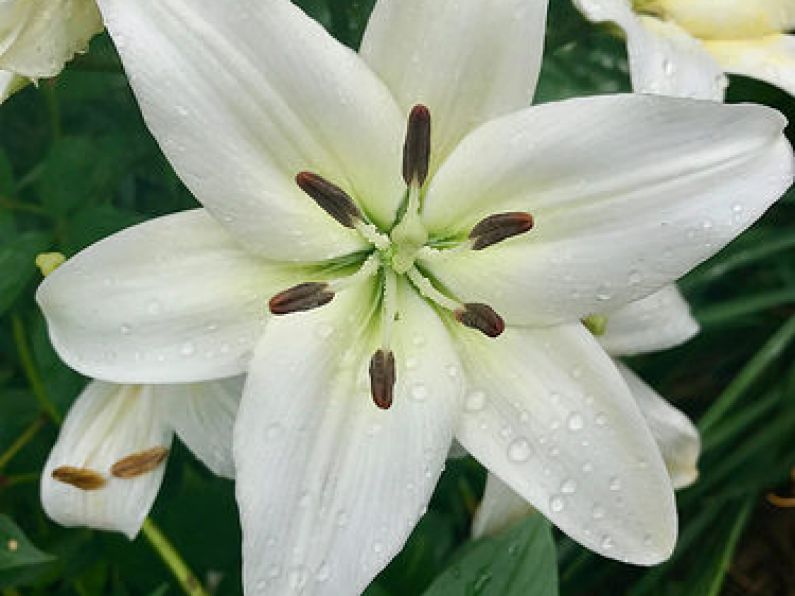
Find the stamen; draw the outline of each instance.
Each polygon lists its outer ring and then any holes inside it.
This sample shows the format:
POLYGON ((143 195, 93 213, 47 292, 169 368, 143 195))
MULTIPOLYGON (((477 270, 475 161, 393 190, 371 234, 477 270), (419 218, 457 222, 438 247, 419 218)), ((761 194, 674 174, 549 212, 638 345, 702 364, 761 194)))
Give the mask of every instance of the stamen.
POLYGON ((505 328, 505 324, 502 318, 488 305, 476 303, 470 303, 465 305, 454 313, 457 320, 461 323, 466 326, 480 331, 488 337, 495 338, 502 334, 505 328))
POLYGON ((271 313, 275 315, 284 315, 311 310, 325 305, 332 301, 335 295, 329 288, 329 284, 321 282, 311 282, 300 284, 276 295, 269 302, 269 308, 271 313))
POLYGON ((385 410, 390 408, 393 402, 394 392, 394 388, 396 380, 394 354, 390 351, 379 349, 371 358, 369 370, 372 398, 377 407, 385 410))
POLYGON ((343 290, 359 283, 374 275, 378 270, 381 264, 381 258, 378 252, 374 252, 367 258, 357 272, 351 275, 328 282, 327 287, 327 292, 334 294, 341 292, 343 290))
POLYGON ((521 212, 513 212, 511 213, 495 214, 484 219, 473 228, 469 236, 473 243, 472 250, 481 250, 515 236, 523 234, 531 230, 535 224, 532 214, 521 212))
POLYGON ((406 275, 423 297, 435 303, 446 310, 454 312, 462 308, 461 303, 450 298, 436 289, 430 281, 422 275, 418 269, 415 267, 407 271, 406 275))
POLYGON ((68 484, 85 491, 93 491, 103 488, 106 484, 106 480, 103 475, 91 469, 68 466, 63 466, 53 470, 51 475, 54 479, 66 484, 68 484))
POLYGON ((403 156, 403 177, 408 186, 416 185, 422 187, 427 177, 429 169, 431 140, 431 118, 429 109, 423 105, 416 105, 412 110, 409 116, 403 156))
POLYGON ((118 478, 129 479, 134 478, 149 472, 155 469, 165 460, 169 453, 169 449, 161 446, 157 446, 128 456, 123 458, 114 464, 111 468, 112 475, 118 478))
POLYGON ((363 219, 360 211, 348 194, 342 189, 318 175, 310 172, 301 172, 296 177, 296 181, 299 187, 308 195, 324 210, 342 225, 349 228, 355 228, 357 222, 363 219))

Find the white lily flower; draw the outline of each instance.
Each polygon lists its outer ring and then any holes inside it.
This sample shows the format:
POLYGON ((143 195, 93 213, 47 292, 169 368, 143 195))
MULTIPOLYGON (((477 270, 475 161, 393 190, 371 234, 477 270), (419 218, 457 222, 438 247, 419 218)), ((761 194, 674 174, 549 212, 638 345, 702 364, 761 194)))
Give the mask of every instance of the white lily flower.
POLYGON ((77 53, 85 51, 91 38, 103 29, 102 21, 95 0, 1 0, 0 5, 0 103, 28 82, 57 75, 68 61, 77 53))
POLYGON ((379 0, 370 19, 361 56, 346 49, 287 0, 216 2, 212 0, 104 0, 99 4, 151 130, 185 183, 207 209, 159 218, 106 239, 73 258, 48 277, 38 292, 54 344, 67 363, 92 376, 116 382, 195 382, 249 371, 234 436, 237 489, 244 535, 245 585, 249 593, 358 594, 401 548, 431 496, 454 435, 472 453, 575 539, 605 555, 643 564, 658 563, 670 554, 677 533, 673 495, 662 459, 621 375, 579 319, 645 297, 711 255, 757 219, 792 181, 792 150, 783 135, 784 118, 769 108, 638 96, 585 98, 528 109, 540 63, 546 6, 543 1, 379 0), (553 443, 547 433, 553 424, 582 419, 582 428, 569 440, 553 443))
POLYGON ((45 510, 52 519, 66 526, 85 526, 122 532, 132 539, 136 536, 159 491, 173 437, 175 432, 192 452, 216 474, 230 478, 235 477, 231 451, 233 426, 243 386, 243 377, 198 384, 149 386, 117 385, 93 380, 75 401, 66 418, 58 439, 47 461, 41 482, 41 498, 45 510))
POLYGON ((785 34, 795 28, 795 3, 790 0, 575 0, 575 5, 593 22, 613 22, 625 31, 634 91, 722 101, 728 82, 724 73, 738 74, 766 81, 795 95, 795 36, 785 34))
MULTIPOLYGON (((598 341, 614 359, 642 414, 660 450, 674 489, 681 489, 693 484, 698 477, 697 462, 700 451, 700 437, 697 429, 685 414, 675 408, 638 377, 634 372, 618 361, 618 357, 658 351, 674 347, 691 339, 700 329, 692 315, 686 301, 674 285, 669 285, 648 297, 630 304, 608 315, 599 317, 602 328, 597 334, 598 341)), ((498 534, 532 513, 535 509, 524 499, 493 474, 489 473, 483 498, 473 520, 472 535, 476 538, 498 534)))

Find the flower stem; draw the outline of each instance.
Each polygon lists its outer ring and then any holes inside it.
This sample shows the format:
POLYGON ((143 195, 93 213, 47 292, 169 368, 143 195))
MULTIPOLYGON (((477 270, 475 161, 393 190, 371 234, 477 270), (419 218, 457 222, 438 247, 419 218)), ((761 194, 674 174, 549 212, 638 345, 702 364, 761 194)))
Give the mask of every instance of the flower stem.
POLYGON ((144 522, 142 529, 144 535, 151 545, 171 571, 185 593, 189 596, 207 596, 207 593, 174 547, 151 518, 147 518, 144 522))
POLYGON ((28 345, 24 325, 21 318, 18 314, 13 314, 12 318, 13 336, 22 366, 32 391, 42 410, 51 420, 57 424, 61 423, 62 417, 48 397, 43 383, 37 371, 33 357, 28 345))
POLYGON ((28 427, 0 456, 0 471, 16 456, 19 451, 33 439, 38 432, 44 426, 46 419, 40 416, 33 421, 28 427))

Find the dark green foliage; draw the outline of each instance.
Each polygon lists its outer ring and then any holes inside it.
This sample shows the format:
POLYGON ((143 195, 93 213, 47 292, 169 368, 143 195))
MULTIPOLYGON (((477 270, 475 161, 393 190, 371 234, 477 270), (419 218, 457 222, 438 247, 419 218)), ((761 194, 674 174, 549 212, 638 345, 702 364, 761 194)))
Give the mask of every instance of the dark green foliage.
MULTIPOLYGON (((367 591, 368 596, 441 595, 552 596, 560 588, 561 594, 718 595, 731 576, 732 565, 746 557, 746 545, 771 509, 762 503, 765 493, 792 491, 788 478, 795 455, 795 192, 790 192, 755 228, 683 281, 682 286, 704 328, 701 336, 683 347, 630 362, 656 388, 702 424, 704 447, 699 484, 680 493, 681 539, 672 561, 649 570, 614 563, 593 555, 554 531, 537 515, 499 537, 469 544, 469 522, 483 491, 484 472, 471 458, 449 464, 427 513, 402 552, 367 591)), ((62 528, 48 521, 38 501, 38 477, 58 428, 41 408, 22 352, 29 350, 40 388, 63 416, 85 381, 60 363, 50 345, 33 297, 39 275, 32 261, 38 252, 56 250, 70 256, 93 242, 139 221, 195 206, 145 128, 110 41, 104 34, 57 79, 29 87, 0 107, 0 512, 0 594, 179 595, 180 588, 142 536, 131 543, 121 536, 87 530, 62 528), (16 441, 30 430, 31 439, 15 447, 16 441), (16 540, 17 551, 8 551, 8 539, 16 540)), ((202 581, 224 596, 240 594, 240 533, 232 483, 213 477, 184 449, 177 446, 152 515, 202 581)), ((629 90, 624 44, 606 30, 587 24, 565 0, 553 0, 545 60, 537 100, 544 101, 629 90)), ((296 0, 338 38, 353 48, 358 45, 374 0, 296 0)), ((795 102, 783 92, 754 81, 736 79, 730 88, 729 101, 768 103, 795 119, 795 102)))

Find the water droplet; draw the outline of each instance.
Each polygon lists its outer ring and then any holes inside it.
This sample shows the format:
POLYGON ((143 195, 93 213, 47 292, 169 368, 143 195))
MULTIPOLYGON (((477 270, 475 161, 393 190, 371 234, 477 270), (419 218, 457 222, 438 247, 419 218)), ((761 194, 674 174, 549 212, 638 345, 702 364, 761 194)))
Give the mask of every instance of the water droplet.
POLYGON ((583 472, 588 473, 592 472, 594 468, 593 464, 591 462, 587 461, 582 464, 581 468, 583 472))
POLYGON ((458 377, 459 373, 459 368, 454 365, 448 365, 446 370, 449 377, 454 378, 458 377))
POLYGON ((612 477, 609 481, 609 489, 612 491, 620 491, 621 489, 621 482, 620 478, 616 477, 612 477))
POLYGON ((413 338, 412 342, 415 346, 420 347, 426 345, 427 341, 427 340, 424 336, 418 335, 413 338))
POLYGON ((122 324, 120 328, 120 333, 123 335, 129 335, 132 333, 132 329, 130 325, 126 324, 122 324))
POLYGON ((575 366, 571 371, 571 377, 574 379, 581 379, 583 374, 582 367, 578 366, 575 366))
POLYGON ((628 281, 630 286, 636 286, 642 283, 643 279, 643 275, 639 270, 634 270, 629 273, 628 281))
POLYGON ((595 421, 598 426, 605 426, 607 423, 607 415, 601 412, 596 415, 595 420, 595 421))
POLYGON ((187 357, 192 356, 196 350, 195 345, 191 342, 185 342, 182 346, 180 350, 181 355, 187 357))
POLYGON ((331 575, 331 570, 329 564, 323 563, 317 570, 315 575, 315 579, 318 583, 322 583, 327 582, 331 575))
POLYGON ((572 494, 576 492, 577 488, 577 482, 572 478, 568 478, 563 481, 560 488, 561 493, 566 494, 572 494))
POLYGON ((608 550, 613 548, 614 544, 612 537, 608 535, 604 535, 602 538, 601 543, 600 543, 602 548, 608 550))
POLYGON ((486 394, 481 391, 475 391, 468 396, 465 403, 465 410, 469 412, 476 412, 481 411, 485 407, 486 399, 486 394))
POLYGON ((308 491, 304 491, 301 496, 299 500, 299 507, 304 508, 308 508, 311 502, 311 496, 309 492, 308 491))
POLYGON ((162 304, 157 300, 150 300, 147 306, 147 312, 151 315, 159 315, 162 311, 162 304))
POLYGON ((307 571, 304 566, 298 565, 291 570, 289 576, 289 583, 292 588, 296 590, 301 590, 306 585, 307 579, 307 571))
POLYGON ((605 517, 606 513, 605 509, 599 504, 595 504, 592 508, 591 512, 593 519, 601 519, 605 517))
POLYGON ((550 500, 549 506, 551 511, 554 513, 558 513, 562 511, 565 507, 564 499, 558 496, 553 496, 550 500))
POLYGON ((428 396, 428 390, 425 384, 421 383, 415 383, 411 389, 411 395, 414 400, 419 401, 425 401, 428 396))
POLYGON ((531 456, 533 451, 531 446, 526 439, 521 438, 513 441, 508 448, 508 458, 515 463, 522 463, 527 461, 531 456))
POLYGON ((384 550, 384 546, 381 542, 377 542, 373 544, 373 551, 378 554, 382 553, 384 550))
POLYGON ((408 357, 406 360, 406 367, 408 370, 412 370, 416 369, 418 365, 418 361, 417 358, 413 357, 408 357))
POLYGON ((609 284, 603 284, 597 288, 596 299, 600 301, 609 301, 612 297, 612 290, 609 284))
POLYGON ((573 412, 567 419, 567 427, 570 431, 575 432, 581 430, 584 426, 584 420, 582 415, 577 412, 573 412))
POLYGON ((269 577, 274 578, 278 578, 281 574, 281 569, 278 565, 274 565, 272 566, 271 566, 268 573, 269 577))

